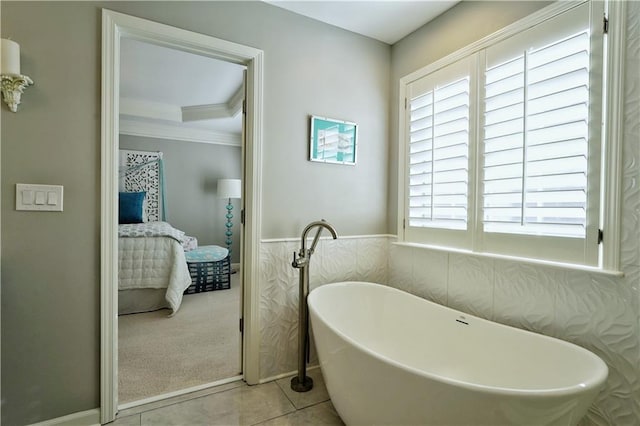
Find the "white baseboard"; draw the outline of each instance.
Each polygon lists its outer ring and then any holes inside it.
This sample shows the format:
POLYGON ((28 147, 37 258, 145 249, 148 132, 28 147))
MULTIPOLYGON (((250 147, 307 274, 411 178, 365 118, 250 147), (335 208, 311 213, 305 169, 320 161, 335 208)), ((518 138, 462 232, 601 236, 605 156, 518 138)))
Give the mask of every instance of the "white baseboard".
POLYGON ((100 409, 96 408, 91 410, 70 414, 65 416, 44 421, 33 424, 31 426, 100 426, 100 409))
MULTIPOLYGON (((277 380, 288 377, 291 377, 297 374, 299 372, 296 370, 294 371, 293 371, 276 375, 261 379, 260 378, 259 384, 262 384, 277 380)), ((308 371, 313 370, 320 368, 321 367, 317 364, 313 364, 315 365, 311 365, 307 366, 306 370, 308 371)))

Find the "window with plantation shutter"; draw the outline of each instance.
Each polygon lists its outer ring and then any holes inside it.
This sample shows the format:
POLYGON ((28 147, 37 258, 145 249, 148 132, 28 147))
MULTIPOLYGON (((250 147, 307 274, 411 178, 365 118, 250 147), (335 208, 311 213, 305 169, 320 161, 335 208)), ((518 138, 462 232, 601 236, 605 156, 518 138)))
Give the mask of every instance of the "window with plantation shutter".
POLYGON ((607 175, 602 175, 607 149, 602 135, 607 103, 602 94, 606 89, 605 38, 602 26, 605 3, 587 1, 580 4, 555 4, 555 13, 540 13, 539 21, 530 20, 519 29, 501 33, 469 48, 464 55, 458 52, 402 79, 401 90, 405 103, 403 115, 401 169, 405 176, 400 191, 404 213, 401 229, 401 240, 487 253, 593 266, 598 266, 600 261, 599 237, 605 211, 602 183, 612 186, 607 175))
POLYGON ((483 176, 483 222, 485 231, 536 234, 585 238, 586 228, 587 167, 589 127, 589 31, 585 30, 540 48, 529 51, 486 70, 485 79, 485 110, 483 154, 484 159, 483 176))

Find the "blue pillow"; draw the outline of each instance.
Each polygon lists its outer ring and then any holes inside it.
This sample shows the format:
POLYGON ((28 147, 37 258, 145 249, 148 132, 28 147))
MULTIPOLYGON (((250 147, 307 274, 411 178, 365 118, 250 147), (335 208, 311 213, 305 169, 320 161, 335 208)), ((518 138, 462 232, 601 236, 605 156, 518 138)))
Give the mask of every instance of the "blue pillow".
POLYGON ((119 224, 136 223, 143 223, 143 206, 146 195, 146 192, 119 192, 119 224))

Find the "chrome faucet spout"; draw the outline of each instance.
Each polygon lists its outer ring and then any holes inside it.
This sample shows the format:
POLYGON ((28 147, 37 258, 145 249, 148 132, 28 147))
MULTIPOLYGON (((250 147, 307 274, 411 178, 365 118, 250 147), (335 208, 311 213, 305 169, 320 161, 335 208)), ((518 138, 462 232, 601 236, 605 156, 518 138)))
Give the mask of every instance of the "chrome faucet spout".
POLYGON ((334 227, 323 219, 321 220, 312 222, 303 230, 301 240, 302 240, 301 245, 302 244, 300 255, 304 256, 313 254, 323 228, 326 228, 331 234, 333 239, 337 239, 337 233, 334 227), (308 237, 308 233, 314 228, 319 228, 315 236, 310 249, 309 249, 307 253, 306 246, 306 241, 308 237))

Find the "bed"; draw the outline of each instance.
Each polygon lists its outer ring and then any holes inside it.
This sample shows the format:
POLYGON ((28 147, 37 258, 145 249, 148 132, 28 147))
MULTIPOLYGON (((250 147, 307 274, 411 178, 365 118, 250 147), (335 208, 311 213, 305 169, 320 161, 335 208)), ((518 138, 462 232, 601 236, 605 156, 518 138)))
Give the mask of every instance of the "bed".
POLYGON ((174 315, 179 309, 184 291, 190 286, 192 282, 185 256, 183 244, 185 240, 184 232, 176 229, 166 222, 157 221, 153 222, 124 224, 119 224, 118 257, 119 271, 118 275, 119 287, 118 297, 119 301, 118 314, 126 314, 150 311, 169 307, 174 315))
POLYGON ((163 156, 162 152, 127 150, 119 150, 119 220, 118 261, 119 267, 118 290, 118 314, 146 312, 166 308, 172 309, 171 315, 175 314, 180 307, 183 293, 192 283, 184 252, 190 244, 197 243, 193 237, 186 237, 185 233, 171 226, 166 220, 163 156))

